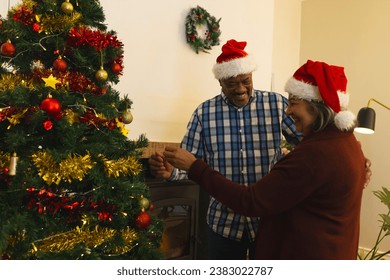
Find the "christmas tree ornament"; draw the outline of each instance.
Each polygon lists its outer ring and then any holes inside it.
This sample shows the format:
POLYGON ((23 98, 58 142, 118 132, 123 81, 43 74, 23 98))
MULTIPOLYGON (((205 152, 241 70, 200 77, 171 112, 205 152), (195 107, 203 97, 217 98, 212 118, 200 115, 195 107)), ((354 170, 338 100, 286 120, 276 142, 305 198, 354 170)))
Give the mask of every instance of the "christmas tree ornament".
POLYGON ((122 66, 118 63, 113 63, 111 66, 111 68, 112 72, 116 74, 117 75, 119 75, 120 74, 122 70, 122 66))
POLYGON ((141 208, 141 209, 145 211, 149 209, 150 205, 150 201, 146 198, 142 196, 141 197, 140 201, 139 199, 139 204, 141 208))
POLYGON ((136 219, 136 223, 137 227, 145 229, 146 228, 151 224, 151 217, 147 212, 143 211, 141 211, 138 215, 136 219))
POLYGON ((104 87, 100 89, 100 94, 103 95, 107 93, 107 88, 104 87))
POLYGON ((48 120, 47 120, 43 123, 43 127, 46 131, 50 131, 53 127, 53 125, 52 121, 48 120))
POLYGON ((126 124, 130 124, 133 120, 133 116, 129 110, 128 110, 124 112, 121 117, 122 122, 126 124))
POLYGON ((15 46, 10 42, 12 41, 8 40, 6 42, 1 45, 0 50, 3 55, 11 57, 15 52, 16 51, 15 46))
POLYGON ((19 159, 19 158, 16 153, 13 153, 13 154, 10 159, 10 162, 8 174, 10 176, 14 176, 16 175, 16 171, 17 163, 19 159))
POLYGON ((74 8, 73 7, 72 3, 69 2, 69 0, 67 0, 61 4, 61 9, 64 13, 68 15, 72 13, 74 8))
POLYGON ((96 72, 95 76, 97 80, 102 81, 103 81, 107 80, 108 76, 108 75, 107 71, 102 68, 104 67, 102 67, 96 72))
POLYGON ((39 33, 41 32, 41 25, 38 23, 34 23, 32 26, 33 31, 39 33))
POLYGON ((40 105, 40 108, 44 111, 50 116, 55 116, 61 113, 61 105, 59 101, 56 99, 50 97, 43 100, 40 105))
POLYGON ((60 82, 60 81, 55 78, 51 73, 50 76, 46 78, 42 78, 42 79, 45 83, 45 86, 50 87, 54 89, 56 89, 56 84, 60 82))
POLYGON ((39 60, 35 60, 33 61, 32 62, 32 69, 45 69, 45 67, 41 61, 39 60))
POLYGON ((10 168, 6 167, 1 169, 0 170, 3 175, 8 175, 9 169, 10 168))
POLYGON ((53 65, 54 69, 60 71, 60 72, 64 72, 67 68, 67 64, 65 60, 64 61, 60 55, 53 63, 53 65))

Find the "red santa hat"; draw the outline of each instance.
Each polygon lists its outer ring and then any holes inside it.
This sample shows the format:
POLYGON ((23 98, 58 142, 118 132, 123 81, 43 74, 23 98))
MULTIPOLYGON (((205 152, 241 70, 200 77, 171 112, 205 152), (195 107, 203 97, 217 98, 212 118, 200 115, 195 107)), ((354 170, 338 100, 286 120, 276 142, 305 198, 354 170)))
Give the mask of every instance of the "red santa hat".
POLYGON ((251 73, 257 69, 257 66, 252 57, 246 52, 244 50, 248 42, 238 42, 233 39, 228 40, 226 44, 222 46, 222 53, 216 58, 216 63, 213 67, 213 71, 215 78, 219 80, 234 77, 241 74, 246 74, 251 73))
POLYGON ((285 86, 285 91, 300 98, 311 101, 322 101, 326 104, 336 113, 335 120, 335 125, 341 130, 351 130, 354 126, 356 122, 356 116, 351 112, 346 110, 349 102, 349 94, 346 90, 347 84, 347 79, 344 72, 344 68, 339 66, 329 65, 323 62, 308 60, 305 64, 301 66, 287 82, 285 86))

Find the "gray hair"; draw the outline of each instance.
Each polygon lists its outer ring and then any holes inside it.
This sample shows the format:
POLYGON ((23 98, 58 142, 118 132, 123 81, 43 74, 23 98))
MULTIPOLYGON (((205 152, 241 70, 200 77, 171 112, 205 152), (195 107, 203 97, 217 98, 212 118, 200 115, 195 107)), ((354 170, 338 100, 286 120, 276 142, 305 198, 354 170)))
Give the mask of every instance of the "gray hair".
POLYGON ((311 101, 312 102, 308 102, 313 114, 316 116, 315 120, 312 125, 313 132, 317 132, 322 130, 329 125, 333 123, 334 123, 334 119, 336 115, 336 113, 327 105, 323 102, 311 101))
MULTIPOLYGON (((296 97, 295 95, 292 95, 293 98, 301 100, 306 102, 309 106, 310 113, 314 116, 315 116, 315 120, 311 126, 313 132, 318 132, 322 130, 328 126, 328 125, 335 124, 335 119, 337 115, 324 101, 314 100, 310 100, 304 99, 300 97, 296 97)), ((357 124, 356 120, 354 120, 353 124, 347 128, 341 130, 349 132, 353 131, 357 124)))
MULTIPOLYGON (((311 111, 316 117, 315 120, 312 125, 313 132, 317 132, 322 130, 329 125, 334 123, 336 114, 328 105, 321 101, 308 101, 311 111)), ((353 131, 356 125, 356 121, 355 123, 350 129, 346 129, 343 131, 353 131)))

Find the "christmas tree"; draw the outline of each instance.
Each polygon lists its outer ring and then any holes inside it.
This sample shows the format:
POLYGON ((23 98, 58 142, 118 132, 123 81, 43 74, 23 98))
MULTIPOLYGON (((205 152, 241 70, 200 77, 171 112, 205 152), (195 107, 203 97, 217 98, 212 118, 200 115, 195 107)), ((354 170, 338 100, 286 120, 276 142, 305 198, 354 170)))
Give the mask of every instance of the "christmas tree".
POLYGON ((23 0, 20 4, 10 9, 5 17, 0 17, 0 232, 0 257, 6 259, 161 259, 160 245, 163 223, 151 213, 152 204, 149 190, 144 181, 143 167, 139 160, 142 150, 149 143, 144 135, 138 136, 136 140, 129 140, 126 125, 132 122, 131 107, 132 103, 128 96, 122 96, 112 86, 118 83, 123 69, 123 45, 118 39, 114 31, 107 31, 103 9, 98 0, 23 0))

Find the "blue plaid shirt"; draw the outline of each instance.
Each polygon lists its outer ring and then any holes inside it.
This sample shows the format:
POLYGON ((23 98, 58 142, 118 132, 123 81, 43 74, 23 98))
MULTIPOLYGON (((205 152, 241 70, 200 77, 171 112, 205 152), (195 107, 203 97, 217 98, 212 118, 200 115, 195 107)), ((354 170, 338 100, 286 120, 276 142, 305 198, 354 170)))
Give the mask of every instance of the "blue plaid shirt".
MULTIPOLYGON (((253 184, 267 174, 272 166, 278 161, 281 155, 282 134, 288 142, 295 144, 299 143, 300 135, 296 130, 292 119, 286 115, 287 99, 281 95, 276 93, 254 90, 248 104, 241 108, 234 106, 223 93, 200 104, 193 114, 188 124, 186 134, 182 140, 181 147, 191 152, 198 158, 202 159, 215 169, 232 181, 245 185, 253 184)), ((236 240, 241 240, 244 229, 248 231, 253 242, 258 222, 258 217, 246 217, 236 213, 211 197, 206 221, 213 231, 225 237, 236 240)), ((175 169, 170 180, 184 179, 188 175, 183 171, 175 169)))

